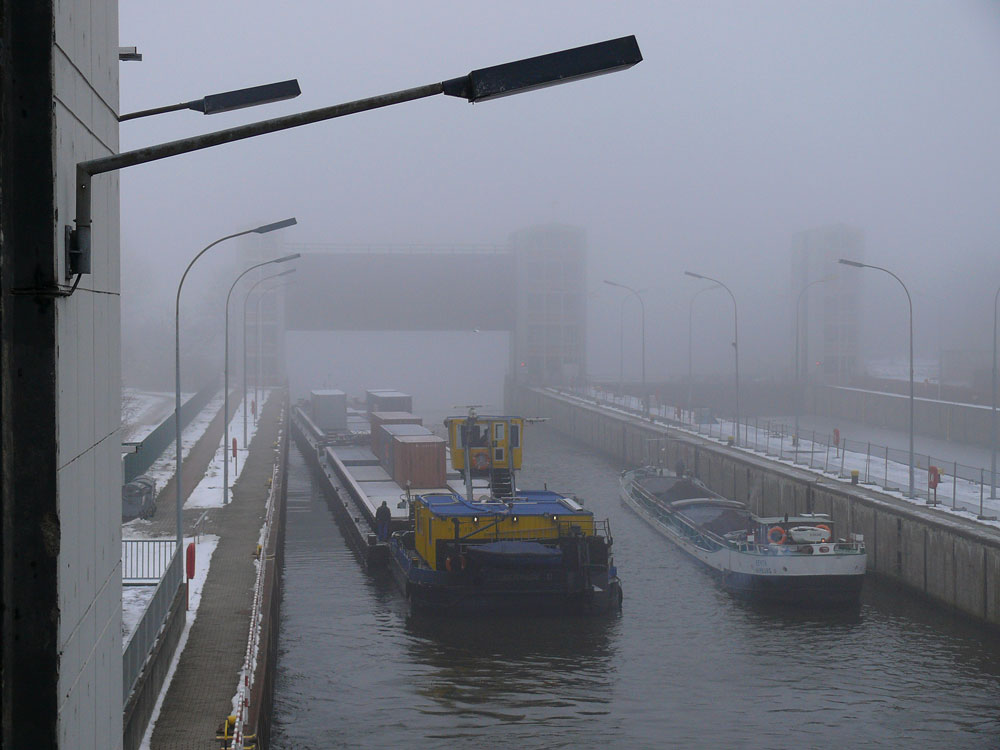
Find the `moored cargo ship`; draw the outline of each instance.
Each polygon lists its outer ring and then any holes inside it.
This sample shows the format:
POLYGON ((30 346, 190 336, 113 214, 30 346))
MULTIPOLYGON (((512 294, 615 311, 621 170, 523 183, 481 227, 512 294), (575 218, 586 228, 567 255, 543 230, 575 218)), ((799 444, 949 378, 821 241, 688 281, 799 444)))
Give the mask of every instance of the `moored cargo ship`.
POLYGON ((712 491, 698 479, 655 467, 645 467, 621 473, 620 499, 661 533, 718 575, 726 588, 736 594, 760 601, 800 605, 852 605, 858 603, 866 569, 866 549, 861 535, 852 535, 850 540, 836 537, 831 517, 820 513, 778 517, 759 517, 752 514, 745 503, 727 498, 712 491))

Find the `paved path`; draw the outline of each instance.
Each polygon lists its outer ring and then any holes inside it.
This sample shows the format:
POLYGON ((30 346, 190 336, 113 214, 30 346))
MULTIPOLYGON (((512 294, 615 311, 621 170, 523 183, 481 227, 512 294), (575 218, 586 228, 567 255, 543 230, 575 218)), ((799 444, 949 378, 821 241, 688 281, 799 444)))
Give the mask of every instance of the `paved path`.
MULTIPOLYGON (((180 748, 217 748, 216 729, 224 718, 230 714, 245 651, 256 568, 253 563, 268 492, 267 484, 276 456, 274 445, 279 433, 279 419, 283 403, 283 392, 275 390, 263 410, 257 432, 251 443, 247 463, 233 489, 234 499, 228 506, 209 509, 204 531, 220 536, 202 594, 200 607, 164 701, 152 735, 151 748, 157 750, 180 748)), ((195 508, 184 520, 188 526, 204 510, 195 508)), ((215 435, 216 446, 221 435, 215 435)))
MULTIPOLYGON (((184 500, 186 500, 201 481, 218 449, 222 440, 225 426, 221 407, 205 431, 185 457, 183 463, 184 500)), ((176 475, 173 475, 163 486, 157 496, 156 511, 144 531, 153 535, 160 535, 176 538, 176 475)), ((196 508, 182 511, 182 520, 186 534, 191 532, 193 525, 204 509, 196 508)), ((231 392, 230 405, 231 416, 236 410, 239 400, 235 392, 231 392)))

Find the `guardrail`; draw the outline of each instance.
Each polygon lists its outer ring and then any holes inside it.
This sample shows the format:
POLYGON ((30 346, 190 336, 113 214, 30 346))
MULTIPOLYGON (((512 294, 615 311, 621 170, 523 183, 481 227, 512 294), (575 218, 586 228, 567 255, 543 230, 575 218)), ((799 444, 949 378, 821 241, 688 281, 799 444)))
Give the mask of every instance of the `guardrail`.
MULTIPOLYGON (((814 431, 800 431, 796 441, 791 426, 782 421, 749 419, 738 426, 740 447, 843 479, 852 480, 856 470, 858 483, 876 486, 888 491, 908 492, 909 451, 864 441, 853 440, 841 435, 825 434, 814 431)), ((953 510, 974 513, 981 519, 992 520, 985 512, 1000 512, 1000 501, 992 501, 987 505, 991 475, 988 469, 919 453, 914 455, 914 470, 922 474, 915 482, 914 497, 932 505, 941 504, 953 510), (940 479, 937 488, 930 488, 927 481, 931 466, 936 467, 940 479)), ((658 405, 650 409, 649 417, 668 426, 678 427, 727 443, 736 437, 737 429, 734 422, 714 419, 701 420, 702 409, 691 411, 678 407, 658 405)), ((589 399, 640 417, 646 416, 641 399, 591 387, 566 389, 568 394, 589 399)))
POLYGON ((173 550, 153 595, 143 615, 132 634, 123 654, 123 705, 127 702, 130 695, 163 626, 179 587, 183 580, 183 555, 179 553, 176 539, 172 540, 141 540, 169 543, 173 550))
POLYGON ((130 540, 122 539, 122 585, 155 585, 160 581, 170 564, 177 547, 177 539, 148 539, 130 540))
MULTIPOLYGON (((166 419, 137 444, 135 452, 126 454, 123 459, 123 482, 127 483, 148 470, 175 438, 175 415, 173 411, 166 419)), ((187 426, 212 398, 219 388, 218 378, 214 378, 181 406, 181 421, 182 429, 187 426)))

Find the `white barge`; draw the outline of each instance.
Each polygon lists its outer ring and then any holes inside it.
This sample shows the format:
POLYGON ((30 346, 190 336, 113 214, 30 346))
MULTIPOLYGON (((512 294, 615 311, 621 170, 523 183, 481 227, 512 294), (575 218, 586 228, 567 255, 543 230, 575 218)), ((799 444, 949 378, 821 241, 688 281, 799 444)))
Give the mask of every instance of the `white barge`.
POLYGON ((796 516, 759 517, 752 514, 745 503, 727 498, 710 490, 698 479, 656 467, 645 467, 621 473, 620 499, 657 530, 720 577, 724 586, 735 594, 760 601, 807 605, 852 605, 858 602, 866 569, 866 553, 863 541, 858 534, 849 539, 837 538, 831 518, 824 514, 804 514, 796 516))

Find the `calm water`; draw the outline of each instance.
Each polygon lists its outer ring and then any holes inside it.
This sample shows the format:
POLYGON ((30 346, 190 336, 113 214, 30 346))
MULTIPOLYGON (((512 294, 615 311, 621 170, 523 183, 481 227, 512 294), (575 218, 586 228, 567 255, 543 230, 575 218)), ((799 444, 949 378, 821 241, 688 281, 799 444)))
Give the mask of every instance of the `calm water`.
POLYGON ((412 619, 390 579, 366 574, 344 541, 323 492, 315 487, 302 457, 292 448, 274 743, 280 748, 381 747, 719 747, 732 742, 748 748, 859 746, 863 747, 960 748, 1000 747, 1000 648, 991 632, 964 623, 884 583, 868 580, 860 612, 851 615, 759 610, 736 602, 711 578, 617 501, 617 466, 543 428, 535 428, 521 486, 542 485, 579 495, 598 516, 611 518, 617 562, 625 591, 624 614, 613 619, 477 620, 412 619))

